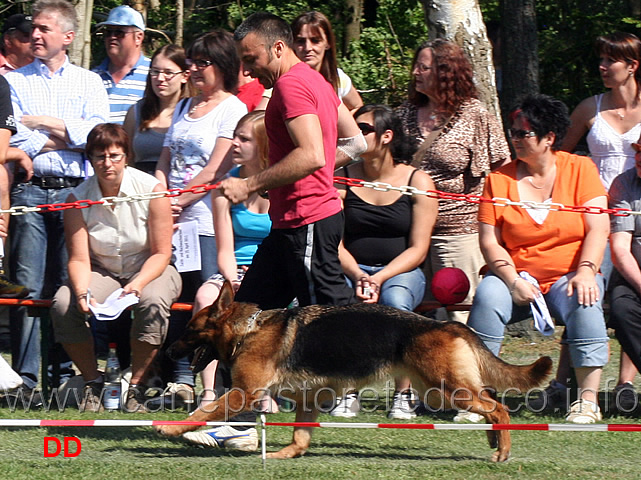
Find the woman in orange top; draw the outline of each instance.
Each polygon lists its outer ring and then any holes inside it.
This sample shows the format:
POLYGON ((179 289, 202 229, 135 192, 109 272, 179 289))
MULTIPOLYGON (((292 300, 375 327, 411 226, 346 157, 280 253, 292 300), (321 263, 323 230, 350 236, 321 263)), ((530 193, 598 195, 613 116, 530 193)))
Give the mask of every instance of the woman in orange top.
MULTIPOLYGON (((571 405, 566 420, 575 423, 592 423, 601 419, 597 396, 602 369, 608 358, 607 337, 601 302, 605 287, 603 276, 598 273, 609 231, 608 214, 577 213, 557 211, 544 208, 504 207, 483 203, 479 208, 480 242, 482 252, 491 272, 482 281, 476 292, 468 325, 473 328, 492 351, 498 356, 506 324, 530 317, 530 303, 542 294, 553 317, 567 327, 567 340, 579 388, 578 400, 571 405), (538 287, 521 277, 525 271, 538 281, 538 287)), ((578 205, 607 208, 606 193, 593 162, 589 158, 558 151, 569 124, 567 107, 561 102, 543 95, 526 97, 512 116, 511 135, 518 159, 488 176, 483 197, 544 204, 578 205)))

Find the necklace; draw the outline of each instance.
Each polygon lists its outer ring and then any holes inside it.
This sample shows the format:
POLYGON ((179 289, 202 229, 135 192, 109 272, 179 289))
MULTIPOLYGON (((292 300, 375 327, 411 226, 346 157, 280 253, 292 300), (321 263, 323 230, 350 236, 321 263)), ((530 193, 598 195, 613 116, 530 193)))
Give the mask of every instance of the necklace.
POLYGON ((625 116, 625 114, 622 114, 618 112, 618 111, 617 109, 616 113, 620 119, 620 120, 624 120, 625 116))
POLYGON ((547 182, 542 186, 537 186, 533 181, 531 177, 528 177, 527 179, 533 188, 540 190, 544 189, 547 183, 547 182))
POLYGON ((198 109, 204 107, 209 104, 212 100, 211 98, 205 102, 202 102, 202 101, 191 108, 189 112, 190 115, 196 111, 198 109))

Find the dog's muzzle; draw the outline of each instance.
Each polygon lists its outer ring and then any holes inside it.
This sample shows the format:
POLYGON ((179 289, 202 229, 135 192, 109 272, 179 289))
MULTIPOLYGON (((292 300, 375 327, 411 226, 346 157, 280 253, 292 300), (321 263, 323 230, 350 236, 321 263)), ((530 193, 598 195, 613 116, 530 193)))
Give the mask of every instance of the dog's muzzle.
POLYGON ((204 345, 197 348, 194 352, 193 360, 190 365, 191 370, 195 374, 199 373, 206 368, 208 364, 212 361, 217 359, 217 357, 215 349, 208 345, 204 345))

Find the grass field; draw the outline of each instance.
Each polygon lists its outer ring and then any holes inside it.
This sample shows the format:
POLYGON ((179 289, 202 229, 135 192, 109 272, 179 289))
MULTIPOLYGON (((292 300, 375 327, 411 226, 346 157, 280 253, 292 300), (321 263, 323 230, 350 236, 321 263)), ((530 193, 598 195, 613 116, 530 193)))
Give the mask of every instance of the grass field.
MULTIPOLYGON (((149 427, 75 428, 51 428, 13 427, 0 429, 0 479, 170 479, 212 478, 217 479, 297 479, 301 478, 338 479, 352 478, 361 479, 497 479, 520 478, 554 480, 558 478, 605 479, 641 479, 638 461, 641 433, 613 432, 605 433, 549 432, 512 432, 513 447, 511 460, 501 465, 488 462, 492 452, 482 431, 422 431, 378 429, 316 429, 312 447, 303 458, 284 461, 267 461, 264 470, 259 454, 203 449, 157 437, 149 427), (75 436, 83 443, 81 452, 76 458, 43 458, 44 436, 75 436)), ((0 418, 39 419, 91 419, 95 418, 177 420, 184 419, 184 413, 136 414, 113 413, 91 414, 68 409, 63 412, 15 411, 0 408, 0 418)), ((558 358, 558 344, 555 339, 537 338, 533 341, 513 338, 506 341, 503 358, 514 363, 528 363, 543 353, 558 358)), ((602 384, 602 406, 608 390, 616 383, 619 347, 614 339, 611 343, 611 360, 605 371, 602 384)), ((267 451, 283 448, 291 439, 291 428, 267 427, 267 451)), ((538 415, 520 411, 512 416, 513 423, 563 423, 562 415, 538 415)), ((611 412, 606 414, 603 423, 640 423, 638 416, 623 417, 611 412)), ((417 423, 451 423, 451 415, 418 416, 417 423)), ((383 413, 360 414, 354 421, 380 423, 388 422, 383 413)), ((269 421, 293 421, 294 414, 282 413, 268 416, 269 421)), ((327 415, 321 415, 320 421, 337 420, 327 415)), ((510 397, 508 404, 523 400, 510 397)))

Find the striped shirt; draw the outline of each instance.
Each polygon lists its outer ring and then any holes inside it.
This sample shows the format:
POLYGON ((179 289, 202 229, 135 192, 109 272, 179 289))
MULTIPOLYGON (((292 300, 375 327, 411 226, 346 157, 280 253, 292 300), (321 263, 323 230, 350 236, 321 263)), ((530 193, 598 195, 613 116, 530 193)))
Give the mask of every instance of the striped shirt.
POLYGON ((84 154, 70 149, 84 149, 88 134, 95 125, 108 122, 108 99, 99 77, 90 71, 74 65, 66 58, 62 67, 52 74, 46 65, 38 59, 28 65, 4 75, 11 87, 11 100, 17 124, 17 134, 11 138, 11 146, 19 148, 33 158, 34 176, 85 177, 84 154), (69 140, 68 149, 39 153, 49 138, 49 132, 44 130, 30 130, 19 121, 23 115, 45 115, 64 120, 69 140))
POLYGON ((93 69, 102 79, 104 87, 108 93, 110 108, 110 122, 119 124, 123 124, 126 114, 130 107, 143 97, 150 66, 150 59, 141 54, 140 58, 136 64, 125 76, 119 83, 115 84, 113 79, 108 69, 109 65, 109 59, 108 57, 97 67, 93 69))

